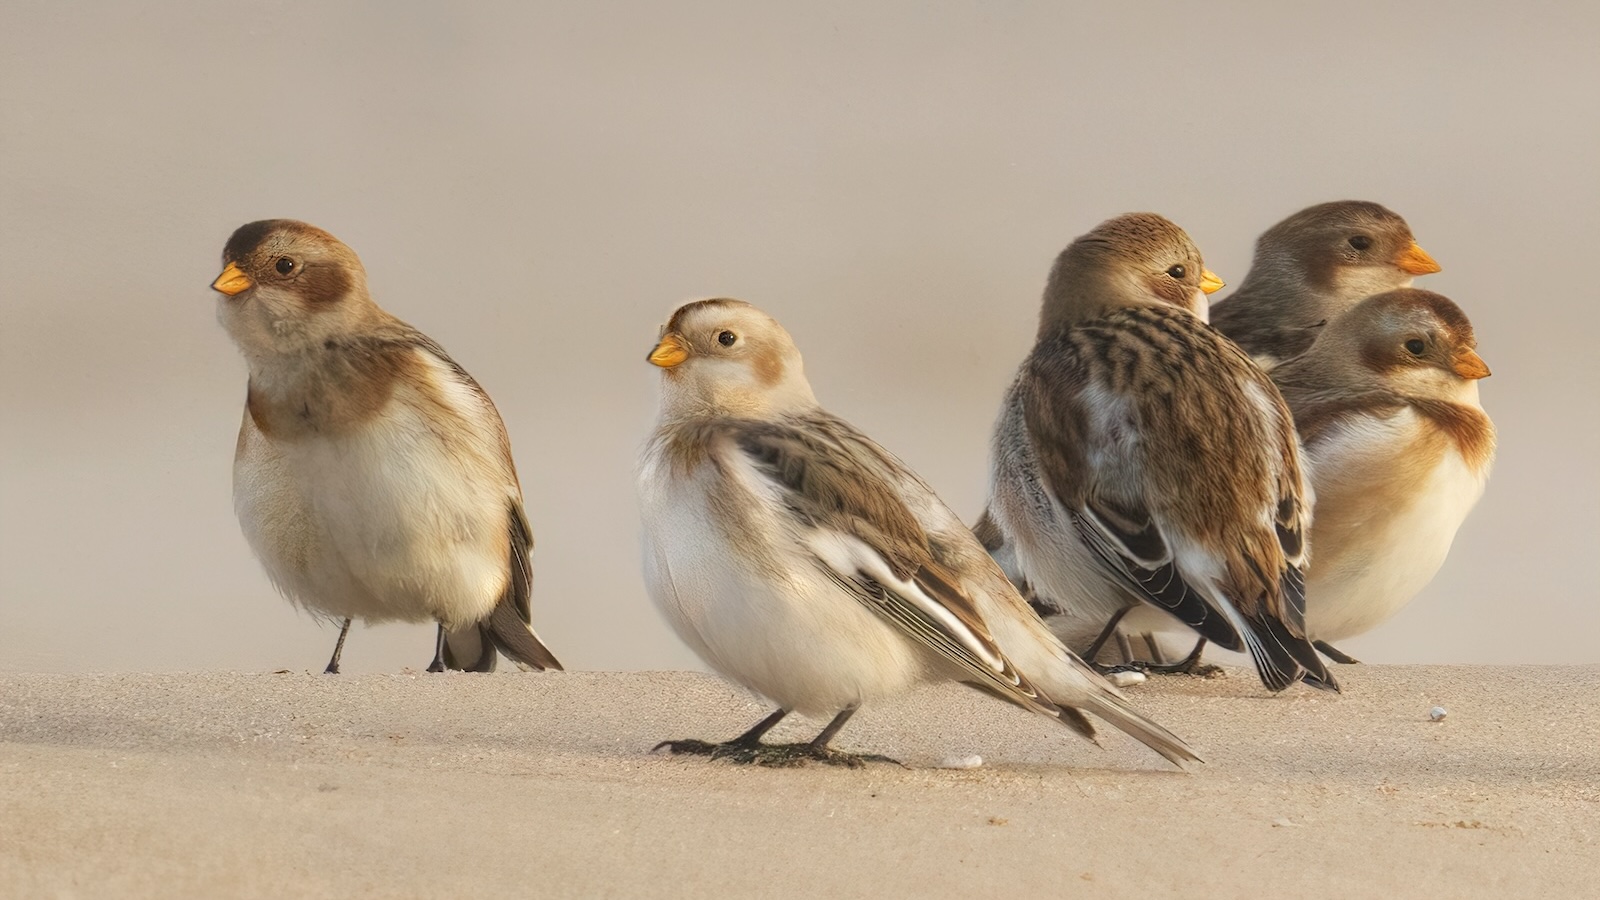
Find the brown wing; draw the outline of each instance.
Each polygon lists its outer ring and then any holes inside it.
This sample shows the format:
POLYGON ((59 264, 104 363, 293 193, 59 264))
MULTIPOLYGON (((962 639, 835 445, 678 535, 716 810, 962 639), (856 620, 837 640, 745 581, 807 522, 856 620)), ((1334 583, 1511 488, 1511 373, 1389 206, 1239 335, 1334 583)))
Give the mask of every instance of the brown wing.
POLYGON ((961 592, 959 581, 939 560, 922 525, 882 473, 908 474, 901 463, 846 423, 823 412, 786 422, 726 421, 723 425, 737 446, 780 493, 788 509, 807 527, 852 537, 860 553, 846 562, 819 559, 819 564, 832 580, 882 617, 963 670, 970 681, 1018 705, 1053 716, 1061 714, 1005 657, 970 597, 961 592))

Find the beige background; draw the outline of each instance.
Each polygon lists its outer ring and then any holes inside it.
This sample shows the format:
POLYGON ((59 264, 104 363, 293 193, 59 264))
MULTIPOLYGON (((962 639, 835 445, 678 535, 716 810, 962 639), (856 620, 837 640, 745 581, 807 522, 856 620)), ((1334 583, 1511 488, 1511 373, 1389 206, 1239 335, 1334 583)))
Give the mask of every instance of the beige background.
MULTIPOLYGON (((237 224, 267 216, 301 217, 335 232, 363 255, 379 302, 438 338, 493 394, 510 426, 537 536, 536 626, 571 669, 693 666, 642 595, 631 467, 652 420, 656 377, 642 359, 668 310, 696 295, 737 294, 771 310, 801 342, 818 396, 912 463, 968 518, 981 508, 988 431, 1001 390, 1029 345, 1038 294, 1052 256, 1070 238, 1122 210, 1157 209, 1190 229, 1214 270, 1237 284, 1258 231, 1308 203, 1349 196, 1382 201, 1404 214, 1445 271, 1422 282, 1457 299, 1474 318, 1493 376, 1483 394, 1503 436, 1495 478, 1437 581, 1391 625, 1346 647, 1371 660, 1407 662, 1595 662, 1600 613, 1592 564, 1597 553, 1596 219, 1600 8, 1592 4, 1322 4, 1292 12, 1264 3, 1194 11, 1166 5, 1031 3, 645 4, 310 4, 63 4, 7 1, 0 16, 0 670, 48 671, 320 668, 334 634, 278 599, 249 554, 231 515, 229 470, 245 368, 215 320, 211 281, 223 241, 237 224)), ((427 628, 394 625, 355 632, 345 658, 351 672, 424 665, 432 651, 427 628)))

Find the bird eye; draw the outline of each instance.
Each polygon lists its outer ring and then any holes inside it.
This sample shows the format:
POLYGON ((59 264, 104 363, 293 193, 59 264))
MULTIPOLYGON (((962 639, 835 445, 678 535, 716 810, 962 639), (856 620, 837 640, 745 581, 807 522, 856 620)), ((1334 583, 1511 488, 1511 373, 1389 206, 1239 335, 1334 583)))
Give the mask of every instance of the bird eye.
POLYGON ((730 347, 737 341, 737 335, 733 332, 724 330, 719 333, 717 339, 720 344, 725 347, 730 347))
POLYGON ((1425 344, 1422 340, 1413 338, 1405 342, 1405 349, 1414 356, 1421 356, 1425 349, 1425 344))
POLYGON ((1180 280, 1184 278, 1186 274, 1186 269, 1182 264, 1173 266, 1166 271, 1166 274, 1175 279, 1180 280))
POLYGON ((279 257, 275 264, 275 268, 278 273, 284 275, 288 275, 295 269, 296 265, 295 261, 288 257, 279 257))
POLYGON ((1370 248, 1372 244, 1372 239, 1364 235, 1356 235, 1351 237, 1347 241, 1350 247, 1359 252, 1364 251, 1370 248))

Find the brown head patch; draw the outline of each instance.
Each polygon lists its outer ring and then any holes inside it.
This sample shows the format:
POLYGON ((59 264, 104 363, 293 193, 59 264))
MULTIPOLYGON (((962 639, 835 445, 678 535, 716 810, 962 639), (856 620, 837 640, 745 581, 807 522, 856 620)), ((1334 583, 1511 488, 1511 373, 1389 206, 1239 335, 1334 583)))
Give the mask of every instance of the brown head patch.
POLYGON ((331 234, 307 223, 289 219, 269 219, 249 223, 237 229, 226 243, 223 253, 223 264, 235 264, 258 286, 269 285, 289 291, 303 299, 310 310, 323 308, 347 296, 355 288, 364 286, 364 269, 355 253, 331 234))

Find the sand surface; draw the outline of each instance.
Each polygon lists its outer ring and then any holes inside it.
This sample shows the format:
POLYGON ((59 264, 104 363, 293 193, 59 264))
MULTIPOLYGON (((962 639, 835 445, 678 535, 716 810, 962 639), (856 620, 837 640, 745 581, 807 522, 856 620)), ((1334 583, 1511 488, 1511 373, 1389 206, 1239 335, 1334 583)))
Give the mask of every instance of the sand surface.
MULTIPOLYGON (((1058 726, 962 688, 932 689, 855 716, 836 746, 899 757, 904 767, 765 769, 648 753, 664 737, 730 738, 767 711, 717 678, 692 673, 325 676, 314 674, 0 675, 0 897, 697 896, 1379 897, 1557 896, 1600 890, 1600 667, 1357 667, 1341 668, 1343 697, 1301 690, 1270 698, 1242 671, 1217 679, 1168 678, 1130 690, 1136 704, 1190 741, 1209 762, 1184 775, 1116 732, 1099 749, 1058 726), (945 758, 981 754, 978 769, 937 769, 945 758), (1443 722, 1429 721, 1433 705, 1449 709, 1443 722)), ((807 738, 821 723, 790 720, 773 737, 807 738)))

